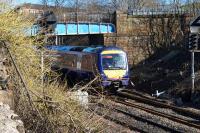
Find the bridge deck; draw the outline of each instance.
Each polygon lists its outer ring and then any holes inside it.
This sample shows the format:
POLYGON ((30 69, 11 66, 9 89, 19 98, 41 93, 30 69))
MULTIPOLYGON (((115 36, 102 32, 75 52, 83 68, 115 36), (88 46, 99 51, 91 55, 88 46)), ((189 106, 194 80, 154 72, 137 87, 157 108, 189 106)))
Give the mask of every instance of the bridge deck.
MULTIPOLYGON (((72 35, 89 34, 99 34, 114 33, 115 31, 115 26, 113 24, 109 23, 57 23, 55 27, 54 33, 52 34, 57 35, 72 35)), ((36 25, 33 25, 29 34, 32 36, 36 35, 39 32, 40 28, 36 25)))

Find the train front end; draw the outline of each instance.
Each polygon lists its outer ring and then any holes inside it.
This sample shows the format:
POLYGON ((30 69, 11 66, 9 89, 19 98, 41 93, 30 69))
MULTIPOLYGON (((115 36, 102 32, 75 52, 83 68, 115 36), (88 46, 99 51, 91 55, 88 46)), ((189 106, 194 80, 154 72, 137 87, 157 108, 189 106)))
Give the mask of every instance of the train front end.
POLYGON ((115 47, 108 47, 104 49, 103 49, 100 54, 99 59, 100 65, 99 63, 101 70, 100 68, 100 72, 102 79, 102 85, 106 87, 110 86, 116 88, 120 88, 128 86, 129 82, 129 72, 127 55, 124 51, 119 48, 115 47))

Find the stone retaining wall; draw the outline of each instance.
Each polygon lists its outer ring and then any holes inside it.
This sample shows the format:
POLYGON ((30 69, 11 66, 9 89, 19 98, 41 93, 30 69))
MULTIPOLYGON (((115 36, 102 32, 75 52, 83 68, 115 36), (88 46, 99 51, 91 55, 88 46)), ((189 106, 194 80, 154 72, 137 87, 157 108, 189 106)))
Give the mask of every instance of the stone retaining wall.
POLYGON ((6 68, 8 68, 7 63, 8 65, 7 57, 7 53, 4 47, 1 46, 1 43, 0 46, 0 133, 25 133, 25 129, 24 128, 23 123, 18 116, 18 114, 17 116, 12 109, 11 111, 11 107, 13 110, 14 106, 14 104, 13 91, 8 88, 7 84, 9 81, 9 76, 6 68))
POLYGON ((23 122, 20 120, 19 116, 15 114, 13 110, 11 110, 9 105, 5 104, 4 105, 1 101, 0 103, 0 132, 3 133, 25 133, 23 122))
POLYGON ((104 35, 104 44, 108 46, 109 45, 117 44, 117 46, 119 46, 123 48, 128 54, 129 58, 129 63, 135 65, 146 59, 155 53, 158 49, 162 47, 164 48, 168 48, 174 45, 182 47, 185 47, 185 44, 188 32, 188 17, 184 15, 163 15, 151 16, 153 15, 145 16, 131 16, 126 13, 121 12, 117 11, 115 20, 116 26, 117 31, 116 34, 112 34, 104 35))

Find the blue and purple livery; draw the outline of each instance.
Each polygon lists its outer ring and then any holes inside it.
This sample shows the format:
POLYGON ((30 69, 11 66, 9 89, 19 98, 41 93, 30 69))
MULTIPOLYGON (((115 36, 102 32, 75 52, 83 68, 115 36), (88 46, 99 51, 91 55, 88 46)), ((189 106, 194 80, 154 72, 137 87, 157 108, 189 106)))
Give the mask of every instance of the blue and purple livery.
POLYGON ((100 75, 101 77, 101 82, 102 86, 106 87, 110 87, 119 88, 128 86, 129 82, 129 72, 127 54, 121 49, 115 46, 103 47, 105 46, 92 46, 88 47, 84 46, 49 46, 45 47, 47 48, 49 52, 54 54, 56 58, 52 64, 52 66, 60 69, 64 69, 69 75, 73 75, 76 79, 90 79, 90 80, 96 76, 96 75, 100 75))

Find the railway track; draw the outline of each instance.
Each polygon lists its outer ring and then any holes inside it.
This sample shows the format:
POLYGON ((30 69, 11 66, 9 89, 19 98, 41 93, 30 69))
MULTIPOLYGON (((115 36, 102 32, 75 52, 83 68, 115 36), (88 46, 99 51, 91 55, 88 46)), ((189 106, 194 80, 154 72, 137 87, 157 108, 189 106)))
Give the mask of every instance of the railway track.
MULTIPOLYGON (((148 133, 146 132, 145 131, 138 128, 130 124, 127 124, 127 123, 117 119, 109 115, 106 115, 101 112, 97 112, 97 110, 95 113, 100 116, 108 120, 120 125, 126 128, 130 128, 129 129, 134 131, 148 133)), ((96 110, 91 110, 94 111, 96 110)))
POLYGON ((110 102, 96 104, 94 108, 96 109, 91 111, 93 111, 98 115, 109 121, 116 123, 117 125, 121 125, 122 127, 127 128, 135 132, 135 131, 140 132, 173 132, 177 133, 190 132, 199 132, 198 128, 194 127, 193 125, 188 127, 188 123, 187 125, 185 122, 183 127, 183 122, 180 122, 176 120, 168 119, 171 120, 171 121, 167 121, 162 118, 166 119, 165 114, 161 113, 164 115, 162 116, 158 115, 154 113, 147 111, 144 114, 144 110, 140 108, 134 107, 127 104, 122 103, 117 101, 120 100, 115 97, 109 97, 110 101, 110 102), (125 117, 120 117, 123 115, 125 117), (120 103, 121 104, 116 104, 116 103, 120 103), (171 122, 172 121, 173 121, 172 125, 171 122), (174 122, 176 123, 174 126, 174 122), (100 106, 97 108, 95 107, 100 106))
POLYGON ((165 103, 155 100, 157 99, 152 99, 148 97, 144 96, 143 97, 140 93, 128 90, 124 90, 126 89, 122 90, 121 90, 117 92, 117 95, 121 97, 125 97, 129 99, 135 100, 139 102, 151 105, 157 107, 161 108, 165 108, 170 109, 179 113, 188 117, 188 116, 194 119, 200 120, 200 113, 199 113, 192 111, 179 107, 165 103))
MULTIPOLYGON (((142 97, 138 98, 138 96, 132 96, 131 94, 127 94, 127 91, 126 93, 122 92, 119 92, 119 94, 120 96, 108 96, 107 98, 114 102, 118 103, 131 107, 139 109, 154 115, 166 118, 170 120, 178 123, 183 124, 189 127, 194 127, 192 128, 200 129, 200 123, 195 121, 196 122, 191 121, 181 118, 178 117, 174 115, 169 114, 162 112, 156 111, 158 110, 148 108, 137 104, 132 103, 128 101, 127 101, 127 97, 132 99, 136 99, 136 100, 141 98, 143 100, 139 100, 141 103, 141 101, 146 99, 147 100, 146 98, 142 97), (123 97, 125 97, 126 95, 126 98, 123 98, 123 97), (122 98, 121 95, 122 96, 123 96, 122 98)), ((160 105, 162 105, 162 107, 167 107, 165 108, 169 107, 170 109, 174 109, 179 111, 180 112, 183 110, 179 108, 174 106, 167 105, 163 103, 160 103, 157 101, 152 102, 150 99, 148 99, 149 101, 144 103, 149 103, 153 104, 155 102, 157 106, 160 105), (149 102, 150 100, 151 102, 149 102)), ((194 112, 192 112, 188 113, 186 113, 192 115, 190 114, 194 112)), ((185 114, 185 112, 186 110, 183 109, 185 114)), ((194 115, 196 114, 191 114, 194 115)))
POLYGON ((165 118, 169 118, 168 119, 178 123, 180 123, 190 127, 194 127, 195 128, 200 129, 200 125, 199 124, 191 123, 191 121, 188 121, 186 120, 173 115, 168 114, 154 110, 148 108, 132 103, 131 103, 127 101, 123 101, 109 98, 111 100, 115 102, 120 103, 124 105, 139 109, 155 115, 160 116, 165 118))
MULTIPOLYGON (((146 119, 136 115, 128 112, 122 109, 116 108, 115 108, 110 109, 114 112, 121 114, 122 114, 131 118, 137 121, 139 121, 146 124, 148 123, 150 125, 154 127, 158 127, 156 128, 159 129, 163 131, 170 132, 179 133, 181 132, 177 130, 157 123, 146 119)), ((113 118, 112 116, 108 115, 103 115, 103 113, 101 112, 97 112, 97 114, 103 116, 104 118, 114 122, 130 129, 131 130, 137 131, 140 132, 148 132, 148 130, 146 129, 142 129, 138 127, 133 124, 124 122, 120 120, 116 119, 118 118, 113 118)), ((108 109, 111 108, 107 105, 106 105, 99 103, 98 106, 104 108, 104 109, 108 109)))

